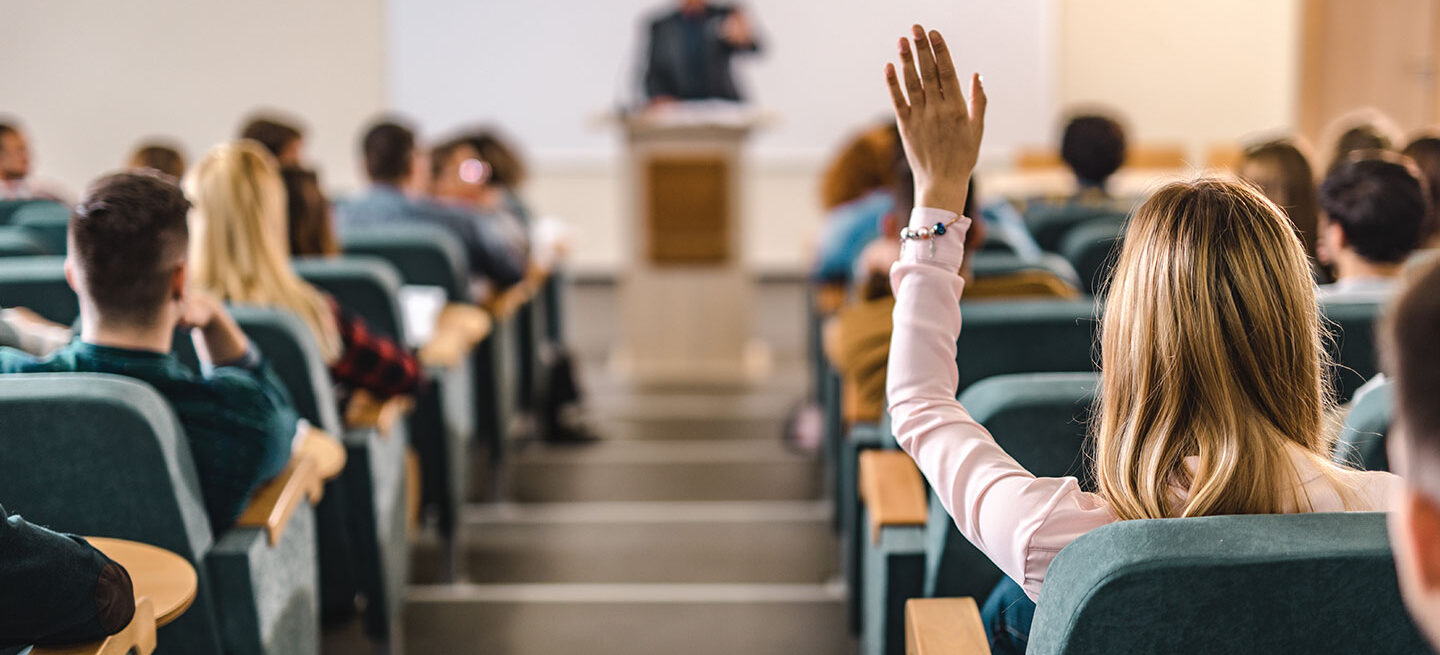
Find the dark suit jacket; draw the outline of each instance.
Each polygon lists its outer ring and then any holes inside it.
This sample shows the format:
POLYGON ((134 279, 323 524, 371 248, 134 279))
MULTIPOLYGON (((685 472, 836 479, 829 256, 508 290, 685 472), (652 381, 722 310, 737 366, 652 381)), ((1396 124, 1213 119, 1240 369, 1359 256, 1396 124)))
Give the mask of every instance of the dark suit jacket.
POLYGON ((64 535, 27 523, 18 516, 8 516, 0 506, 0 652, 17 645, 62 645, 98 640, 125 627, 134 615, 134 599, 129 573, 79 537, 64 535))
POLYGON ((678 11, 669 12, 651 22, 647 68, 644 79, 646 98, 668 96, 684 100, 721 99, 738 101, 742 98, 731 73, 731 57, 737 52, 755 52, 759 50, 758 42, 739 48, 733 47, 721 37, 721 27, 725 19, 735 10, 731 7, 714 5, 706 7, 703 19, 688 19, 678 11), (687 51, 689 35, 693 33, 686 26, 686 20, 698 20, 702 23, 699 70, 691 71, 687 65, 687 51))

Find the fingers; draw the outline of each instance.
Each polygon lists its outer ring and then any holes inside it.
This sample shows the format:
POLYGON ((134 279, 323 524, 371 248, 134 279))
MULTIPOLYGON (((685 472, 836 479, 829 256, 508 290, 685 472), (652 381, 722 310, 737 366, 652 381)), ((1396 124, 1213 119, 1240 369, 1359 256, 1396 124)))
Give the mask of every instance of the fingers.
POLYGON ((972 75, 970 83, 969 102, 969 113, 972 120, 983 127, 984 116, 988 102, 988 98, 983 87, 982 76, 977 73, 972 75))
POLYGON ((926 98, 919 74, 918 75, 911 46, 908 39, 902 38, 900 42, 900 52, 902 63, 903 76, 908 94, 910 106, 914 109, 919 109, 924 106, 926 98))
POLYGON ((943 92, 948 93, 958 91, 960 87, 950 51, 941 34, 937 31, 931 31, 929 40, 933 49, 939 83, 943 92))
POLYGON ((945 90, 938 76, 936 60, 926 33, 923 27, 917 24, 912 27, 912 32, 915 43, 915 50, 922 82, 925 88, 930 91, 937 97, 944 97, 945 90))
POLYGON ((887 85, 889 89, 893 107, 897 119, 903 120, 908 117, 910 108, 901 89, 900 84, 895 68, 893 64, 887 63, 885 67, 885 74, 887 85))

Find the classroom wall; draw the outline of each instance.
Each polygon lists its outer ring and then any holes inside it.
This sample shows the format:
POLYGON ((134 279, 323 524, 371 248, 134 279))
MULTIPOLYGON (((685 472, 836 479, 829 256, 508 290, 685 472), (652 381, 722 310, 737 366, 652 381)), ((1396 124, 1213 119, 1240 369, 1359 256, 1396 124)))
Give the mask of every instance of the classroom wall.
POLYGON ((310 125, 307 148, 328 183, 346 187, 356 183, 355 134, 363 123, 385 106, 385 48, 383 22, 385 0, 252 0, 231 3, 182 0, 129 0, 122 2, 0 0, 0 115, 18 116, 30 133, 39 176, 58 181, 77 194, 89 179, 122 165, 135 143, 143 137, 161 135, 177 138, 192 162, 208 147, 235 134, 247 113, 256 106, 286 109, 310 125))

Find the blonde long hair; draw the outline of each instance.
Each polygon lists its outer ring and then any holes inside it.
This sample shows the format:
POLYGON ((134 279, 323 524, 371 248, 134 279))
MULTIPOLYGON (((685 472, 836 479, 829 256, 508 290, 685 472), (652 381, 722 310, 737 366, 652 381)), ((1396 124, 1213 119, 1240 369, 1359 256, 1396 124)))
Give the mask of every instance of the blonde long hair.
POLYGON ((1351 503, 1342 469, 1330 463, 1333 434, 1324 427, 1331 399, 1325 338, 1304 247, 1282 211, 1253 187, 1237 182, 1206 179, 1167 185, 1138 208, 1128 228, 1106 302, 1101 338, 1102 384, 1093 426, 1097 488, 1120 519, 1309 511, 1294 460, 1297 453, 1315 462, 1347 505, 1351 503))
POLYGON ((285 189, 276 162, 261 144, 248 139, 220 144, 209 151, 192 169, 184 181, 185 192, 193 204, 190 214, 190 246, 189 261, 191 282, 229 302, 274 306, 294 313, 310 328, 327 363, 339 357, 341 345, 332 310, 325 296, 297 276, 290 263, 285 189))

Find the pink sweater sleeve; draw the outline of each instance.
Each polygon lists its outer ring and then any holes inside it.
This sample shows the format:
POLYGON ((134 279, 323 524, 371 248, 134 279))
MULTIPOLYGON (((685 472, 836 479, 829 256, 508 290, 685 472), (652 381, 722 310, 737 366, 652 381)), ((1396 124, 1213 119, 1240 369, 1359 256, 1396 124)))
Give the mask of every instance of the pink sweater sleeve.
MULTIPOLYGON (((898 443, 911 455, 963 535, 993 560, 1002 571, 1022 585, 1031 598, 1037 598, 1048 566, 1060 549, 1085 532, 1115 520, 1105 503, 1096 496, 1082 491, 1074 478, 1036 478, 1000 448, 989 433, 957 401, 956 341, 961 325, 959 302, 964 283, 957 273, 962 260, 964 237, 971 220, 963 217, 933 243, 913 241, 906 244, 890 275, 896 301, 887 383, 888 405, 898 443)), ((950 211, 916 207, 911 216, 911 227, 929 226, 956 218, 950 211)))

